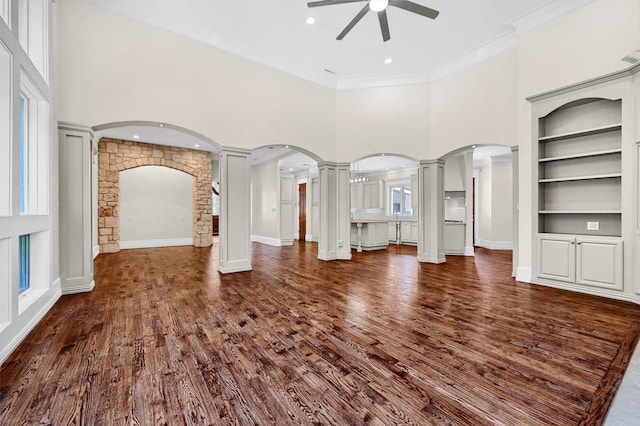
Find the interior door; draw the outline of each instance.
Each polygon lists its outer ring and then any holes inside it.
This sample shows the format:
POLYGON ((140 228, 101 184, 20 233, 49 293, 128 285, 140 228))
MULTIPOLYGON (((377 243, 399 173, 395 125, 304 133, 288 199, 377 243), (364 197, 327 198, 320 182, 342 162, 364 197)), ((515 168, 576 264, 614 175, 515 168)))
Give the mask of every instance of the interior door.
POLYGON ((299 241, 305 241, 306 237, 306 183, 302 183, 304 184, 299 184, 299 198, 298 202, 299 208, 299 227, 298 225, 299 233, 299 241))

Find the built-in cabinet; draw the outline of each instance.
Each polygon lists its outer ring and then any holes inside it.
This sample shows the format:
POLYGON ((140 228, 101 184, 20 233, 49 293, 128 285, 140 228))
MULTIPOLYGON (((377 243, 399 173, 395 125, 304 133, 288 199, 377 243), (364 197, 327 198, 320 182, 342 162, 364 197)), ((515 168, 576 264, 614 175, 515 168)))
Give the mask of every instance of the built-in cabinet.
POLYGON ((450 255, 464 255, 465 249, 465 237, 466 227, 464 223, 445 223, 444 228, 444 246, 445 254, 450 255))
POLYGON ((531 98, 534 114, 533 130, 534 134, 533 156, 534 160, 534 222, 534 281, 542 283, 621 298, 617 293, 625 290, 625 275, 630 277, 632 273, 629 260, 634 245, 632 217, 637 214, 634 204, 633 170, 637 168, 638 157, 633 150, 633 109, 631 80, 638 67, 629 70, 531 98))
POLYGON ((402 244, 416 245, 418 241, 418 226, 417 221, 404 220, 402 221, 388 221, 388 239, 390 242, 394 242, 402 244))
POLYGON ((379 209, 384 208, 384 181, 377 179, 371 181, 352 183, 351 186, 351 209, 379 209))
POLYGON ((623 286, 623 245, 621 239, 554 234, 539 234, 538 241, 539 252, 538 261, 538 277, 558 281, 622 290, 623 286))

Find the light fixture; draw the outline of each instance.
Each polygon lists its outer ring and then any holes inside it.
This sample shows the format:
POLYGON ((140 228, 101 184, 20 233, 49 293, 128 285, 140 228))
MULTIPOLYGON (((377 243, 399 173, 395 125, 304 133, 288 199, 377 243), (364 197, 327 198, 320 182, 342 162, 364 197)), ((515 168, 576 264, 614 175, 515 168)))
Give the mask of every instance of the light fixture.
POLYGON ((166 126, 162 123, 160 123, 159 125, 160 127, 164 127, 166 126))
POLYGON ((390 64, 394 61, 393 60, 392 58, 386 58, 384 62, 386 63, 384 64, 390 64))
POLYGON ((141 137, 138 135, 133 135, 134 140, 135 139, 139 139, 141 137))
POLYGON ((369 5, 370 9, 375 12, 380 12, 386 9, 388 5, 389 1, 387 0, 370 0, 369 5))
POLYGON ((289 146, 290 145, 285 145, 285 149, 286 147, 288 150, 289 146))
POLYGON ((195 145, 193 146, 197 148, 201 146, 199 144, 195 144, 195 145))
POLYGON ((306 20, 307 24, 310 24, 311 25, 315 23, 316 22, 314 17, 308 17, 306 20))
POLYGON ((293 168, 289 168, 289 171, 293 171, 294 169, 293 168))

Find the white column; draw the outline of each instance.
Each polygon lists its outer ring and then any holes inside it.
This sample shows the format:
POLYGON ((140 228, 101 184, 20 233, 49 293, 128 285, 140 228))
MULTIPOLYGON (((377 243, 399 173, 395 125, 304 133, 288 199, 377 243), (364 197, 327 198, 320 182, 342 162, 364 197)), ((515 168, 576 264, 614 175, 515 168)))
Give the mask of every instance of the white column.
POLYGON ((250 166, 249 161, 250 151, 225 147, 220 151, 220 207, 219 230, 219 272, 224 273, 230 273, 251 270, 251 232, 250 213, 251 209, 250 194, 250 166))
POLYGON ((512 196, 513 212, 512 237, 513 241, 512 250, 512 276, 517 277, 517 270, 519 262, 519 211, 518 207, 519 201, 519 181, 518 177, 519 173, 519 147, 514 145, 511 149, 512 153, 513 198, 512 196))
POLYGON ((71 294, 92 291, 95 285, 93 274, 93 267, 92 226, 93 222, 92 199, 92 140, 94 136, 90 128, 63 123, 59 123, 59 183, 60 211, 59 215, 60 233, 59 239, 60 255, 60 273, 62 294, 71 294))
POLYGON ((318 258, 322 260, 351 259, 350 236, 350 167, 349 163, 336 163, 324 162, 318 164, 320 187, 320 231, 318 245, 318 258))
POLYGON ((441 160, 420 161, 418 172, 419 205, 418 212, 418 261, 432 263, 445 263, 445 259, 443 239, 444 217, 444 168, 445 162, 441 160))

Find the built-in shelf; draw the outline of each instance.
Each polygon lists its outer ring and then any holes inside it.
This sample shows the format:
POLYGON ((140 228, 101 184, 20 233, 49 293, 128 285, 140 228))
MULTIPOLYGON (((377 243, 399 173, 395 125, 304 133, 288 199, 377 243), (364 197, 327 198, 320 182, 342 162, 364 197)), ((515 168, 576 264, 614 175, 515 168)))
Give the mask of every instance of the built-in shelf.
POLYGON ((572 181, 585 180, 601 179, 612 178, 621 178, 623 174, 619 173, 612 173, 610 174, 589 175, 581 176, 565 177, 559 178, 539 179, 539 183, 564 182, 572 181))
POLYGON ((623 212, 620 210, 541 210, 537 213, 542 214, 620 214, 623 212))
POLYGON ((622 153, 622 149, 613 149, 582 153, 573 155, 567 155, 552 157, 544 158, 540 158, 539 161, 540 163, 547 162, 563 160, 577 159, 582 158, 599 156, 613 154, 617 154, 622 153))
POLYGON ((569 132, 541 137, 539 139, 540 142, 548 142, 558 140, 573 138, 584 136, 592 135, 602 133, 611 132, 621 130, 621 123, 615 123, 613 124, 586 129, 578 131, 569 132))

